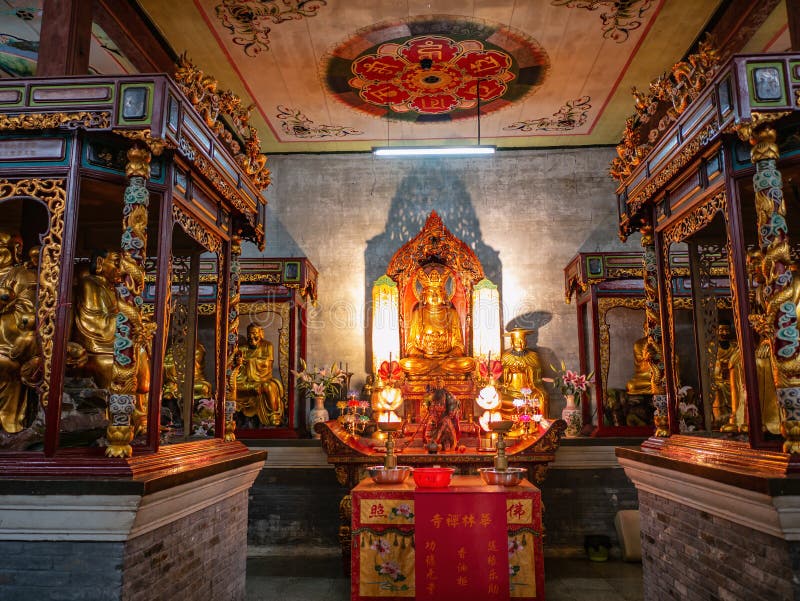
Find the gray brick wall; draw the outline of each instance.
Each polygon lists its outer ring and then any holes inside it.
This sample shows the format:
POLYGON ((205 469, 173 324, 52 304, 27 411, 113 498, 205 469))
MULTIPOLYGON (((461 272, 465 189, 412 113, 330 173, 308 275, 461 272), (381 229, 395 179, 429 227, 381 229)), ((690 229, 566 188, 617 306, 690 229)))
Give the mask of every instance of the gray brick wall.
POLYGON ((117 601, 120 597, 121 585, 121 569, 123 561, 123 543, 103 542, 0 541, 0 600, 14 601, 117 601))
POLYGON ((550 469, 542 486, 542 499, 545 509, 543 516, 545 531, 544 547, 545 553, 553 555, 569 555, 582 552, 585 535, 608 535, 613 548, 619 546, 613 519, 619 510, 638 508, 637 490, 620 467, 600 469, 550 469))
POLYGON ((646 601, 678 600, 683 601, 731 601, 738 600, 755 601, 800 600, 800 590, 793 579, 797 572, 798 546, 769 535, 649 493, 639 491, 641 519, 644 587, 646 601))
POLYGON ((327 547, 339 546, 337 535, 339 524, 338 504, 347 490, 338 484, 333 469, 282 469, 271 468, 262 470, 250 491, 248 544, 256 546, 293 545, 309 545, 327 547))
POLYGON ((174 601, 193 601, 199 599, 226 601, 243 601, 245 592, 247 508, 247 493, 241 492, 203 510, 129 541, 125 551, 122 596, 123 601, 151 601, 156 598, 174 601), (159 591, 158 597, 154 597, 154 591, 159 591))
POLYGON ((247 508, 247 493, 241 492, 223 501, 127 542, 0 541, 0 601, 155 601, 159 600, 188 601, 203 599, 210 601, 243 601, 245 596, 247 508))

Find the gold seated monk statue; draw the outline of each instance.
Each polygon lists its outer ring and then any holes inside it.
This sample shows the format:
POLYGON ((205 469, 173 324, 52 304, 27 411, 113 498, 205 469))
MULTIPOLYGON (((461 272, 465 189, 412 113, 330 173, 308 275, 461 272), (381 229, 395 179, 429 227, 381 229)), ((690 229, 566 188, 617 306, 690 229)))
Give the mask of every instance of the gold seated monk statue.
POLYGON ((524 397, 522 390, 529 389, 531 398, 540 400, 541 414, 546 420, 549 416, 549 395, 542 380, 542 369, 540 360, 537 352, 526 347, 526 338, 529 330, 516 328, 507 333, 511 340, 511 348, 503 353, 501 359, 503 374, 503 389, 501 411, 504 419, 512 419, 517 412, 512 400, 524 397))
MULTIPOLYGON (((163 360, 164 382, 162 388, 162 400, 174 399, 181 408, 182 406, 182 398, 180 390, 181 383, 174 357, 174 347, 169 347, 163 360)), ((194 356, 194 368, 193 399, 211 398, 213 386, 206 378, 204 374, 204 366, 206 351, 203 345, 198 342, 194 356)))
POLYGON ((274 351, 272 344, 264 338, 263 328, 252 322, 247 328, 247 345, 240 348, 240 363, 236 378, 236 398, 238 409, 245 417, 255 416, 262 425, 279 426, 282 422, 284 411, 283 399, 284 391, 282 380, 273 376, 274 351))
POLYGON ((633 345, 634 367, 634 373, 631 379, 627 382, 626 387, 627 393, 632 395, 653 394, 663 394, 663 390, 656 388, 654 389, 651 377, 651 370, 647 348, 648 341, 647 337, 643 337, 636 340, 633 345))
POLYGON ((36 273, 21 265, 21 256, 22 244, 18 237, 10 232, 0 231, 0 429, 11 434, 22 430, 26 411, 25 364, 38 354, 35 332, 36 294, 36 273))
POLYGON ((400 362, 402 370, 411 378, 432 375, 467 375, 475 370, 475 362, 473 358, 466 356, 459 315, 448 299, 446 288, 447 275, 444 269, 433 268, 427 274, 423 269, 419 270, 414 285, 419 284, 422 289, 419 295, 419 300, 412 312, 409 331, 405 347, 405 356, 400 362))

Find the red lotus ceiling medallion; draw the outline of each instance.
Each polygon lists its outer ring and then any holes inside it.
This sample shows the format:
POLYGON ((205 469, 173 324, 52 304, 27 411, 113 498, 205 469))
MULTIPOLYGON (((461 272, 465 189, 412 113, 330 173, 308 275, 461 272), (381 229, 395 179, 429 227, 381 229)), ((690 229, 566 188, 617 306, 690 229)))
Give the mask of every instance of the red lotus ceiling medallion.
POLYGON ((376 53, 362 56, 352 63, 352 71, 356 76, 348 81, 363 100, 374 105, 387 106, 397 113, 414 112, 428 114, 448 113, 456 109, 469 109, 476 105, 479 96, 482 103, 503 96, 507 89, 507 83, 516 77, 511 71, 512 59, 506 52, 485 49, 482 43, 476 40, 455 41, 443 36, 428 35, 413 38, 402 44, 390 43, 381 45, 376 53))

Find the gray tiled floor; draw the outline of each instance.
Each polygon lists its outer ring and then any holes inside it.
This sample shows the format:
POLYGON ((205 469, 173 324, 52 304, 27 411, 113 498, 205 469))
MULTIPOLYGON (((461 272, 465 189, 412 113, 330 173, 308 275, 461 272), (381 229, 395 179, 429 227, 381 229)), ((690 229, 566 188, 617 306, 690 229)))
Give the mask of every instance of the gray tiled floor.
MULTIPOLYGON (((287 556, 252 557, 247 560, 247 601, 348 601, 350 579, 342 575, 341 559, 335 554, 313 556, 287 556)), ((640 601, 643 597, 642 572, 641 565, 611 560, 607 562, 594 562, 584 559, 545 559, 546 601, 640 601)))

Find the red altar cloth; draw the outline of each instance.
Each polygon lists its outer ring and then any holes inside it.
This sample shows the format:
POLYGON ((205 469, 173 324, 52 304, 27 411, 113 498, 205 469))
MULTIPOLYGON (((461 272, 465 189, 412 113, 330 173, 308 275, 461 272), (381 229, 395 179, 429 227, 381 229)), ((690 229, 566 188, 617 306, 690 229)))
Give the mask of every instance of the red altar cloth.
POLYGON ((542 601, 544 597, 544 579, 541 534, 540 491, 526 480, 518 487, 487 486, 476 476, 455 476, 450 487, 443 489, 417 489, 412 481, 397 485, 377 485, 367 478, 352 490, 352 508, 351 600, 356 601, 424 599, 469 601, 491 599, 514 599, 542 601))

